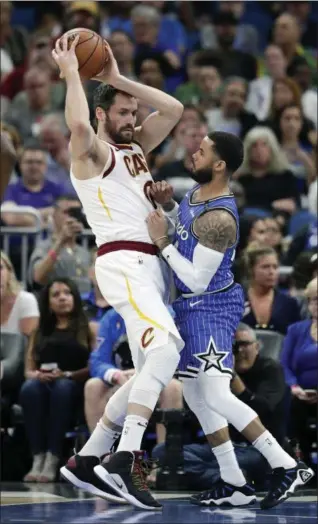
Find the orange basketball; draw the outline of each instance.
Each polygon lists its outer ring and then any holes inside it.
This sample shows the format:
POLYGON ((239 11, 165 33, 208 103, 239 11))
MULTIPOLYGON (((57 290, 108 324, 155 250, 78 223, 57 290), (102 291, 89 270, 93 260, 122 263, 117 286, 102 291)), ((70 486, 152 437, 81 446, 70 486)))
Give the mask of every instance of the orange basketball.
POLYGON ((100 73, 104 67, 105 63, 108 59, 108 53, 102 37, 95 32, 91 30, 83 28, 75 28, 65 33, 62 38, 67 37, 70 46, 76 35, 80 36, 79 40, 76 46, 76 54, 79 64, 79 72, 82 79, 90 79, 100 73))

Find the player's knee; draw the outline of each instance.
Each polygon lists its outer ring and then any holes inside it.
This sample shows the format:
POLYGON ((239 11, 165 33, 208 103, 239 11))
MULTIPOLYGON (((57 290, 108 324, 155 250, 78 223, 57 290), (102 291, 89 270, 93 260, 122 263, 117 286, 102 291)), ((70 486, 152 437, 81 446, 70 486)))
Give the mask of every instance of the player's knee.
POLYGON ((102 380, 96 377, 92 378, 90 378, 86 383, 84 389, 84 393, 85 401, 89 403, 93 402, 94 404, 99 399, 104 396, 106 392, 109 388, 102 380))
POLYGON ((172 379, 179 362, 180 356, 174 343, 172 343, 153 349, 146 355, 146 361, 143 369, 157 382, 160 383, 160 389, 157 394, 159 394, 162 388, 167 386, 172 379))

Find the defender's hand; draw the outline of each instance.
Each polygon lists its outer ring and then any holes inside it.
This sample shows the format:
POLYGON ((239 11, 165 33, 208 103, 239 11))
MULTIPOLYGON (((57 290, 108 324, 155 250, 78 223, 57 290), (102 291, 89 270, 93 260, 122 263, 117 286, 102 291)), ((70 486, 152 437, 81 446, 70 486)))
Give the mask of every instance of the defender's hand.
POLYGON ((156 202, 163 206, 164 206, 172 202, 173 191, 173 187, 165 181, 161 181, 159 182, 154 182, 148 189, 148 196, 152 197, 155 201, 156 202))
POLYGON ((148 228, 149 234, 154 243, 159 242, 163 237, 167 237, 168 229, 168 224, 166 218, 161 209, 154 211, 148 215, 146 221, 148 228))
POLYGON ((78 71, 78 60, 76 56, 75 49, 80 37, 79 35, 76 35, 69 49, 68 46, 68 39, 65 37, 57 40, 55 45, 55 49, 53 49, 52 54, 53 58, 59 67, 60 71, 60 78, 65 78, 69 72, 78 71))

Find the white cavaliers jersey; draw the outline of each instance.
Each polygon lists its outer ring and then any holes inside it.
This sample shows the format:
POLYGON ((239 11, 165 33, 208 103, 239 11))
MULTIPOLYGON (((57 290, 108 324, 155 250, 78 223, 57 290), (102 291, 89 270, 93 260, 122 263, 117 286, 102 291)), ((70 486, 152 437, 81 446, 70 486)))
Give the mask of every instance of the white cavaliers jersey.
POLYGON ((150 212, 154 210, 154 206, 146 195, 147 186, 152 184, 152 177, 150 173, 141 147, 133 141, 130 145, 114 144, 108 144, 110 148, 110 153, 108 161, 102 173, 95 177, 85 180, 75 178, 71 170, 71 180, 81 202, 88 222, 96 238, 96 243, 98 247, 105 243, 115 241, 126 240, 153 243, 149 235, 146 223, 146 219, 150 212))

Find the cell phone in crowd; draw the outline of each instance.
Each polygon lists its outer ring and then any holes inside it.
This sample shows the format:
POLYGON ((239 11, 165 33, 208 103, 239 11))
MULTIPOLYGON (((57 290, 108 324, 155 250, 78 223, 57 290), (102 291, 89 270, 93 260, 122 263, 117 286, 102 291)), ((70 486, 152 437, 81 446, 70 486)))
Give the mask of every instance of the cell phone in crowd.
POLYGON ((83 225, 84 229, 90 228, 87 222, 85 214, 83 212, 82 208, 77 206, 73 206, 75 207, 70 207, 67 212, 69 216, 75 219, 83 225))
POLYGON ((46 364, 41 364, 40 369, 41 372, 46 373, 50 373, 59 368, 57 363, 44 363, 46 364))

